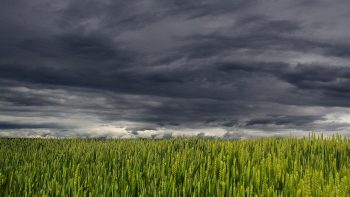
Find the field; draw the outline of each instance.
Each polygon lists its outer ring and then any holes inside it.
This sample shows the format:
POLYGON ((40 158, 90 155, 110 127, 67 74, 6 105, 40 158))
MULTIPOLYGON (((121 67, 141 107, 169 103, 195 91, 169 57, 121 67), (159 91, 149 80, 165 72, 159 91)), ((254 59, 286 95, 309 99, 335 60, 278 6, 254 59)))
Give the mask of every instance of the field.
POLYGON ((231 141, 227 140, 187 138, 163 139, 104 140, 90 139, 0 139, 0 196, 173 196, 349 196, 350 190, 350 139, 337 135, 328 139, 311 135, 310 138, 269 138, 231 141))

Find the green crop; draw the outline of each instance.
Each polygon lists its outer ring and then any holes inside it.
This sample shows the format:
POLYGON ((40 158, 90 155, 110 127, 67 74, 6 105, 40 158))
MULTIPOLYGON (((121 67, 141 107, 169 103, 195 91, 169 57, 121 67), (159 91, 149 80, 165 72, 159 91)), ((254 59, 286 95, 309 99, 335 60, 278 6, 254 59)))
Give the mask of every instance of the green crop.
POLYGON ((120 140, 70 139, 0 139, 0 196, 173 196, 350 196, 350 139, 337 135, 327 139, 313 135, 308 138, 269 138, 231 141, 214 139, 180 138, 158 140, 146 139, 120 140))

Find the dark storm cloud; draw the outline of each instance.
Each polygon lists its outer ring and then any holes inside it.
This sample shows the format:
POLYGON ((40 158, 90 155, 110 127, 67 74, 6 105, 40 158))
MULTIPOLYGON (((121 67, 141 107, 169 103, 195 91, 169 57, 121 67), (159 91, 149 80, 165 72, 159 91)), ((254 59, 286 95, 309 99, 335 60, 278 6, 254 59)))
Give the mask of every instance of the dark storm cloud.
MULTIPOLYGON (((311 130, 324 128, 345 130, 348 126, 345 116, 348 112, 350 91, 350 45, 346 32, 350 31, 347 16, 349 3, 345 1, 289 1, 277 2, 248 0, 230 1, 180 1, 136 0, 130 1, 88 0, 39 1, 5 0, 0 8, 0 129, 4 131, 18 129, 22 131, 15 136, 32 136, 29 132, 37 131, 32 135, 48 135, 45 129, 52 130, 52 136, 105 137, 120 137, 141 136, 145 133, 151 137, 173 137, 166 130, 218 128, 228 131, 222 137, 235 139, 250 135, 233 131, 237 129, 268 131, 311 130)), ((207 133, 198 132, 193 135, 211 136, 207 133)))
POLYGON ((303 64, 291 65, 281 62, 265 63, 267 62, 227 62, 223 63, 218 63, 217 69, 225 73, 241 73, 241 75, 251 75, 258 74, 263 75, 265 74, 279 79, 289 83, 301 90, 316 90, 322 93, 325 98, 329 97, 334 99, 319 101, 312 101, 320 105, 325 105, 344 106, 348 107, 349 102, 340 102, 349 95, 349 91, 350 67, 346 66, 309 64, 303 64), (338 98, 333 98, 338 96, 338 98))
POLYGON ((312 128, 309 124, 314 122, 315 121, 320 120, 324 120, 325 119, 321 116, 304 116, 300 115, 302 116, 268 116, 263 118, 253 119, 246 122, 246 126, 249 127, 253 128, 257 128, 268 125, 284 126, 301 127, 305 127, 309 126, 311 128, 303 128, 307 130, 312 130, 312 128))
POLYGON ((22 124, 6 122, 0 122, 0 129, 21 129, 25 128, 34 129, 51 128, 61 128, 60 125, 54 124, 22 124))

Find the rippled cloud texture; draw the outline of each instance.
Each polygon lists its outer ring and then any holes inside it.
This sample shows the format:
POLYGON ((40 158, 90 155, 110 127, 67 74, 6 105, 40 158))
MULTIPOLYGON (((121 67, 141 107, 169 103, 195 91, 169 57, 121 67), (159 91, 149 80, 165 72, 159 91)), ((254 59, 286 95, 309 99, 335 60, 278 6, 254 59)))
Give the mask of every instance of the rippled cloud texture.
POLYGON ((198 0, 132 0, 128 1, 108 0, 32 0, 2 0, 0 8, 0 137, 111 137, 122 138, 143 137, 164 138, 181 135, 216 136, 227 138, 297 135, 304 135, 311 131, 348 133, 350 126, 350 1, 344 0, 234 0, 218 0, 214 1, 198 0))

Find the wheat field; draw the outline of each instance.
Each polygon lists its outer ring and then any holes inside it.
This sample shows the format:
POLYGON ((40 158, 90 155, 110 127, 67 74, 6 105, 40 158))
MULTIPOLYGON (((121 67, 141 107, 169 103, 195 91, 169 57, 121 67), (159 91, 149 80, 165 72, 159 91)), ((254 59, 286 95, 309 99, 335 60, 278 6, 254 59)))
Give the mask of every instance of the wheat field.
POLYGON ((0 139, 0 196, 349 196, 350 174, 350 139, 337 135, 327 139, 313 134, 306 138, 269 138, 242 140, 201 139, 195 138, 153 139, 109 140, 85 139, 0 139))

